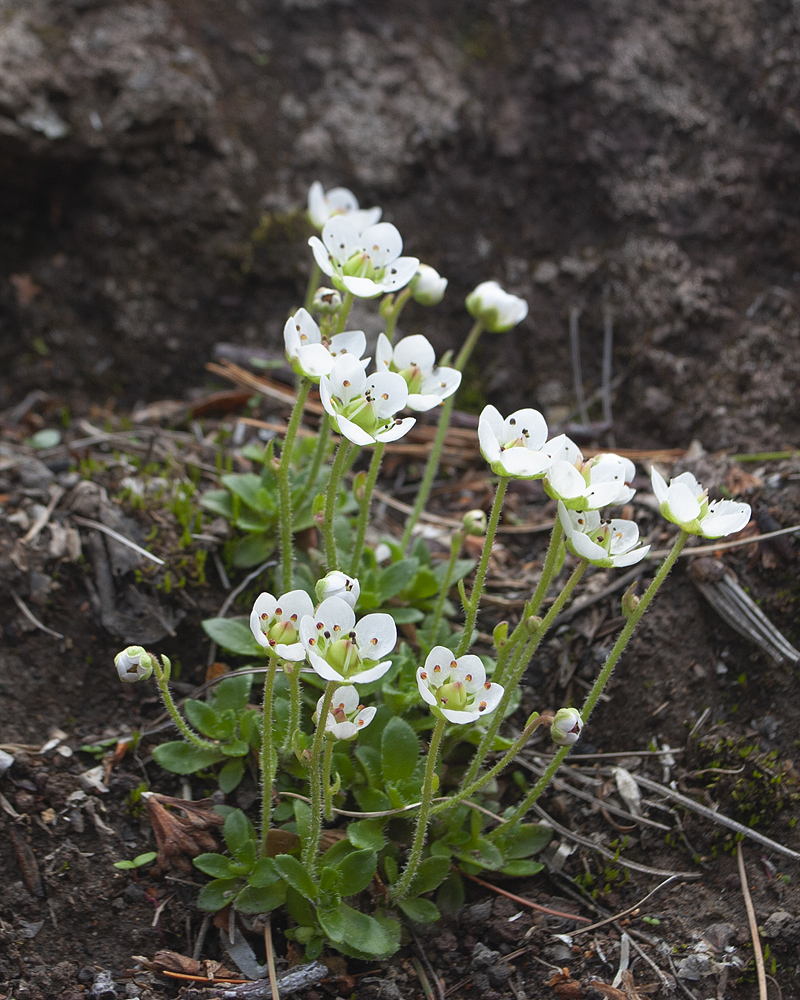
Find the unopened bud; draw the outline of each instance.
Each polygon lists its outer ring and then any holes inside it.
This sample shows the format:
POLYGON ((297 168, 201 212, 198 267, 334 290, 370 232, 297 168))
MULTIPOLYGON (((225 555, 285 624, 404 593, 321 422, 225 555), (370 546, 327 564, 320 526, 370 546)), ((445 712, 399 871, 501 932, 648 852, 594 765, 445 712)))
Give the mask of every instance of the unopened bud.
POLYGON ((153 656, 140 646, 129 646, 115 656, 114 662, 120 678, 124 682, 129 683, 148 679, 153 672, 153 656))
POLYGON ((535 634, 538 631, 542 624, 543 619, 539 616, 535 615, 529 615, 525 621, 525 627, 527 632, 531 635, 535 634))
POLYGON ((356 606, 360 593, 360 583, 355 577, 351 577, 340 571, 336 570, 330 572, 323 578, 318 581, 315 587, 315 594, 319 603, 331 597, 337 597, 345 601, 352 609, 356 606))
POLYGON ((482 510, 476 508, 465 513, 461 519, 467 534, 475 536, 482 536, 486 534, 487 528, 487 514, 482 510))
POLYGON ((442 277, 432 266, 421 263, 415 275, 410 282, 410 287, 414 300, 425 306, 433 306, 442 301, 448 283, 447 279, 442 277))
POLYGON ((361 470, 353 477, 353 494, 356 500, 360 502, 364 499, 367 476, 367 471, 361 470))
POLYGON ((628 618, 636 609, 640 602, 640 598, 634 593, 638 582, 634 581, 626 590, 623 594, 621 600, 621 610, 624 617, 628 618))
POLYGON ((495 646, 498 650, 504 646, 508 635, 509 623, 506 621, 502 621, 493 629, 493 641, 495 646))
POLYGON ((337 290, 325 287, 319 287, 314 294, 313 303, 313 310, 323 315, 329 315, 339 311, 342 305, 342 299, 341 295, 337 290))
POLYGON ((579 711, 574 708, 562 708, 557 711, 553 719, 551 729, 551 737, 554 743, 560 746, 570 746, 576 743, 580 737, 583 726, 583 721, 579 711))

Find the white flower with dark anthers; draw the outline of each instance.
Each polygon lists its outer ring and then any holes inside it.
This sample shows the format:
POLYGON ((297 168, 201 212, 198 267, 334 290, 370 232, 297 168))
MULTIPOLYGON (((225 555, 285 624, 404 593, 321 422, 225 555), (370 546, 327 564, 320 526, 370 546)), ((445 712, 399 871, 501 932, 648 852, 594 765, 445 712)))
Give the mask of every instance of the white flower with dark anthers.
POLYGON ((493 405, 487 405, 480 415, 478 429, 480 450, 494 473, 500 476, 518 479, 532 479, 541 478, 551 465, 551 457, 543 450, 547 437, 547 426, 544 418, 539 411, 529 408, 518 410, 505 419, 493 405))
POLYGON ((316 263, 339 290, 348 291, 359 298, 369 298, 398 291, 409 283, 418 269, 419 259, 401 256, 403 244, 399 231, 390 223, 380 223, 368 227, 361 233, 347 216, 335 216, 325 224, 320 238, 314 236, 309 239, 316 263))
POLYGON ((551 738, 558 746, 573 746, 580 737, 583 726, 583 722, 580 712, 574 708, 562 708, 557 711, 551 725, 551 738))
POLYGON ((528 314, 528 304, 524 299, 504 291, 498 282, 492 280, 481 283, 468 295, 465 302, 467 310, 473 318, 480 321, 488 332, 497 333, 508 331, 521 322, 528 314))
MULTIPOLYGON (((287 359, 295 372, 315 382, 319 382, 320 377, 329 374, 337 357, 347 355, 360 360, 366 348, 366 338, 363 331, 348 331, 328 337, 322 335, 319 327, 312 317, 304 308, 299 308, 296 313, 287 320, 284 329, 284 340, 287 359)), ((363 368, 367 366, 369 358, 360 362, 363 368)))
POLYGON ((666 519, 680 526, 683 531, 711 539, 723 537, 741 531, 751 519, 751 508, 749 504, 725 500, 708 502, 707 492, 691 473, 686 472, 672 479, 669 485, 654 467, 651 472, 652 487, 662 514, 666 519))
POLYGON ((357 578, 348 576, 343 572, 336 570, 330 572, 316 583, 315 588, 317 599, 321 602, 331 597, 338 597, 345 601, 351 608, 355 608, 360 594, 360 584, 357 578))
POLYGON ((408 387, 400 374, 389 372, 379 372, 367 376, 358 360, 345 354, 335 361, 329 376, 320 378, 320 399, 325 410, 330 416, 335 429, 354 444, 361 446, 397 440, 408 432, 415 422, 414 418, 397 419, 394 415, 405 406, 408 398, 408 387))
POLYGON ((140 646, 129 646, 115 656, 114 663, 120 678, 123 682, 130 683, 148 679, 153 672, 153 657, 140 646))
POLYGON ((408 386, 408 396, 406 407, 419 413, 430 410, 455 392, 461 383, 462 373, 450 367, 436 367, 435 351, 428 339, 422 335, 413 335, 402 339, 394 347, 384 333, 380 333, 376 349, 376 367, 379 372, 388 371, 400 374, 408 386))
POLYGON ((346 216, 360 232, 379 221, 382 213, 381 208, 360 209, 356 197, 349 189, 338 187, 325 192, 321 184, 316 180, 310 187, 308 197, 308 211, 309 219, 316 228, 321 230, 329 219, 336 216, 346 216))
POLYGON ((504 688, 496 683, 487 682, 485 669, 479 657, 473 654, 468 654, 456 659, 452 651, 445 646, 435 646, 428 655, 424 665, 417 670, 417 683, 421 697, 432 709, 435 715, 442 716, 451 723, 466 724, 492 712, 498 705, 504 693, 504 688))
POLYGON ((312 615, 306 615, 300 622, 300 636, 308 660, 315 672, 325 680, 356 684, 367 683, 381 678, 391 666, 391 661, 380 659, 393 651, 397 638, 396 624, 390 615, 382 613, 369 614, 357 622, 352 607, 339 597, 330 597, 323 601, 312 615))
POLYGON ((304 590, 294 590, 276 598, 268 593, 261 593, 255 602, 250 617, 250 626, 255 639, 269 654, 278 656, 286 660, 298 662, 305 658, 305 650, 299 636, 299 626, 303 616, 313 614, 313 603, 311 598, 304 590))
MULTIPOLYGON (((351 740, 372 721, 377 711, 375 707, 364 707, 360 702, 357 690, 353 685, 340 687, 335 691, 326 722, 325 729, 327 734, 337 740, 351 740)), ((313 720, 317 725, 324 700, 324 696, 317 701, 317 707, 313 720)))
POLYGON ((650 545, 636 547, 639 541, 639 528, 635 522, 622 519, 602 520, 597 510, 575 511, 567 509, 563 502, 558 501, 559 518, 565 534, 567 550, 596 566, 605 568, 630 566, 639 562, 649 553, 650 545))
POLYGON ((605 453, 585 461, 579 448, 567 437, 562 435, 548 442, 544 449, 551 455, 552 461, 543 481, 544 489, 550 497, 564 502, 567 507, 574 510, 600 509, 611 504, 625 504, 634 496, 635 491, 627 485, 635 476, 635 467, 629 459, 612 453, 605 453))
POLYGON ((449 280, 444 278, 432 267, 421 262, 416 273, 412 279, 410 285, 412 295, 415 301, 426 306, 433 306, 442 301, 449 280))

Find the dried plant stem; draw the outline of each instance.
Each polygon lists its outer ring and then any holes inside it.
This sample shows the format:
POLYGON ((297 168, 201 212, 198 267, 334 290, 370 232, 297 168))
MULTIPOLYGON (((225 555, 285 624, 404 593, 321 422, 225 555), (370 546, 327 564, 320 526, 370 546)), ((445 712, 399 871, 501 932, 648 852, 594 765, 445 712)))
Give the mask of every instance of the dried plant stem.
POLYGON ((737 864, 753 947, 753 955, 756 968, 759 996, 759 1000, 767 1000, 767 988, 763 955, 755 912, 747 881, 747 876, 742 851, 741 842, 737 842, 737 864))

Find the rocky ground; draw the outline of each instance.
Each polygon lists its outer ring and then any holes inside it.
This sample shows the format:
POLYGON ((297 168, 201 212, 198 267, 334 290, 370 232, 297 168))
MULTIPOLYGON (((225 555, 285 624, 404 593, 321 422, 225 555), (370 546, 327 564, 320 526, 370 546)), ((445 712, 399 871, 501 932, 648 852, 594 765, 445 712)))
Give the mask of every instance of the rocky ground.
MULTIPOLYGON (((0 1, 0 451, 2 630, 0 743, 16 760, 3 777, 1 976, 7 997, 168 996, 179 988, 132 961, 165 948, 190 956, 202 927, 191 876, 161 883, 117 873, 110 863, 147 846, 147 827, 125 809, 129 793, 146 778, 165 792, 181 792, 142 759, 121 761, 101 793, 84 776, 96 762, 78 747, 155 720, 158 706, 119 686, 107 667, 132 621, 162 629, 166 652, 181 650, 189 687, 201 683, 208 649, 196 626, 225 599, 216 575, 183 591, 136 596, 135 567, 116 566, 112 599, 97 585, 104 558, 75 516, 102 517, 102 507, 69 507, 82 472, 112 491, 126 470, 92 470, 89 457, 106 467, 122 444, 112 438, 46 456, 25 443, 40 429, 59 429, 70 442, 126 431, 126 421, 146 404, 174 400, 183 406, 173 434, 192 434, 184 408, 223 386, 203 368, 229 344, 278 352, 285 314, 302 297, 308 270, 304 203, 310 181, 347 185, 401 229, 407 248, 451 279, 446 300, 434 310, 408 311, 405 332, 426 332, 441 350, 459 346, 467 327, 462 298, 479 281, 493 277, 530 302, 530 318, 511 334, 481 341, 459 407, 537 405, 553 424, 577 420, 567 332, 570 313, 578 319, 584 390, 591 399, 600 386, 604 327, 614 328, 612 426, 596 401, 588 412, 600 444, 640 450, 678 449, 700 477, 757 504, 760 529, 800 524, 800 468, 795 457, 741 462, 731 456, 795 451, 800 439, 797 199, 800 156, 800 10, 787 0, 570 3, 406 3, 387 13, 378 3, 326 0, 142 2, 30 0, 24 6, 0 1), (62 536, 48 528, 21 542, 50 503, 62 536), (32 625, 10 595, 22 601, 58 638, 32 625)), ((644 756, 629 765, 748 823, 757 809, 732 774, 702 783, 708 767, 737 772, 742 747, 754 745, 787 797, 757 803, 762 833, 798 850, 794 825, 795 669, 774 662, 723 624, 680 569, 646 622, 588 736, 588 751, 645 751, 653 741, 683 750, 669 772, 644 756), (730 743, 724 763, 698 745, 715 734, 730 743), (707 706, 705 729, 687 740, 707 706)), ((341 964, 306 996, 422 997, 413 957, 455 997, 593 996, 589 982, 611 983, 619 963, 619 927, 567 942, 552 935, 570 928, 477 886, 459 917, 376 970, 341 964)), ((737 864, 719 827, 680 809, 681 829, 669 843, 651 830, 631 832, 623 855, 652 868, 696 874, 665 887, 630 925, 663 975, 695 955, 697 978, 676 978, 695 998, 757 996, 737 864)), ((787 999, 795 995, 799 910, 795 862, 746 841, 744 851, 757 917, 771 950, 765 963, 787 999)), ((640 872, 609 879, 606 862, 583 846, 542 878, 509 890, 563 910, 588 868, 608 914, 635 904, 663 879, 640 872)), ((798 645, 796 541, 774 548, 737 550, 724 558, 778 627, 798 645)), ((605 641, 602 620, 577 619, 529 684, 561 698, 605 641)), ((557 792, 547 804, 557 822, 607 843, 626 835, 557 792)), ((659 974, 639 957, 621 990, 667 991, 659 974)), ((539 542, 509 542, 500 578, 539 558, 539 542)), ((548 511, 524 491, 516 498, 523 515, 548 511)), ((153 525, 141 517, 135 526, 144 542, 153 525)), ((188 446, 172 436, 161 455, 188 446)))

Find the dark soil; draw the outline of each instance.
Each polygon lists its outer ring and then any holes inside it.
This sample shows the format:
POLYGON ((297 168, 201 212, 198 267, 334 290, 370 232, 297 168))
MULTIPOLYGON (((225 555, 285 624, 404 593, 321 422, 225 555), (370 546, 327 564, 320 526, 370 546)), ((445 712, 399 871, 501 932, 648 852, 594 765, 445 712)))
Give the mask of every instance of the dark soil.
MULTIPOLYGON (((200 874, 118 873, 112 863, 151 849, 150 825, 128 802, 141 782, 170 795, 185 789, 148 759, 159 732, 117 761, 95 759, 79 747, 155 726, 161 709, 149 688, 120 686, 111 663, 121 646, 143 638, 180 662, 179 694, 204 682, 209 647, 198 622, 218 612, 226 593, 209 556, 203 581, 195 554, 200 541, 183 550, 174 513, 116 503, 126 474, 124 433, 135 408, 169 399, 149 422, 152 458, 180 477, 192 458, 205 487, 213 482, 216 454, 196 437, 236 418, 186 407, 221 387, 203 368, 230 344, 279 352, 286 311, 302 298, 309 261, 303 208, 310 181, 347 185, 402 231, 407 248, 451 279, 445 303, 433 310, 407 309, 404 332, 425 332, 441 350, 458 346, 467 328, 462 297, 490 276, 530 302, 530 318, 511 334, 482 339, 459 406, 538 406, 553 426, 575 419, 567 330, 569 310, 579 310, 584 384, 590 397, 600 386, 604 318, 614 323, 613 424, 585 442, 643 451, 693 448, 677 467, 754 504, 761 530, 800 524, 800 462, 795 458, 739 463, 731 455, 799 449, 800 315, 799 172, 800 8, 787 2, 610 0, 563 4, 410 2, 389 13, 371 0, 125 2, 121 0, 32 0, 24 5, 0 4, 0 566, 0 745, 15 761, 0 779, 0 995, 19 1000, 174 996, 187 986, 149 971, 133 958, 166 949, 191 956, 204 918, 194 906, 200 874), (145 544, 154 527, 173 582, 74 519, 98 519, 145 544), (42 428, 60 428, 71 447, 36 453, 25 441, 42 428), (27 542, 22 540, 51 501, 53 523, 27 542), (30 623, 12 593, 60 639, 30 623), (106 792, 85 778, 99 764, 106 792)), ((697 999, 757 997, 750 939, 731 832, 685 809, 644 811, 676 831, 637 827, 555 788, 543 805, 561 826, 649 868, 685 873, 617 924, 565 939, 579 927, 470 884, 468 903, 446 926, 418 933, 394 960, 369 967, 332 957, 329 977, 304 997, 421 998, 422 974, 456 998, 668 996, 654 968, 632 951, 633 980, 608 993, 620 960, 620 932, 627 930, 655 966, 697 999)), ((682 562, 643 622, 579 748, 584 753, 621 751, 631 756, 596 760, 650 776, 796 850, 796 669, 775 663, 722 622, 695 588, 682 562), (673 747, 672 765, 643 751, 673 747)), ((596 919, 628 909, 664 879, 606 859, 559 833, 544 876, 500 886, 543 905, 596 919)), ((752 841, 743 842, 747 875, 772 974, 786 1000, 799 995, 800 900, 795 862, 752 841)), ((524 709, 577 701, 613 639, 619 603, 614 593, 569 620, 530 672, 524 709)), ((725 552, 725 562, 786 638, 799 646, 796 540, 725 552)), ((534 578, 546 536, 510 536, 492 568, 493 588, 480 628, 515 614, 516 593, 501 581, 534 578)), ((508 510, 527 522, 551 516, 539 493, 520 489, 508 510)), ((481 462, 464 482, 464 502, 486 501, 481 462)), ((655 531, 643 476, 634 513, 655 531)), ((227 961, 212 926, 200 958, 227 961)), ((385 488, 416 473, 396 459, 385 488)), ((596 573, 585 590, 600 590, 615 577, 596 573)), ((608 802, 625 805, 607 771, 608 802)), ((288 954, 276 917, 276 949, 288 954)), ((252 415, 276 418, 266 402, 252 415)), ((447 514, 453 491, 435 501, 447 514)))

